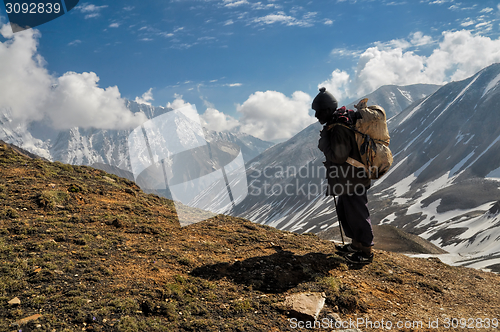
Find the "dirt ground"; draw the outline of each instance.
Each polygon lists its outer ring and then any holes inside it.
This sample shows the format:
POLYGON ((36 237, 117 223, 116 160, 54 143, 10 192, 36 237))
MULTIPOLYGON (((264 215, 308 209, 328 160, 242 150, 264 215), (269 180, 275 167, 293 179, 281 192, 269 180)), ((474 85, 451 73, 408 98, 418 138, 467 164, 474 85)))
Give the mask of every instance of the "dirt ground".
POLYGON ((401 331, 500 330, 500 275, 472 269, 448 266, 435 259, 418 259, 376 249, 374 263, 363 267, 349 266, 335 251, 333 244, 312 234, 301 235, 255 224, 243 219, 220 215, 205 221, 181 228, 177 220, 173 203, 157 196, 144 194, 133 182, 89 167, 68 165, 29 158, 14 151, 8 146, 0 144, 0 331, 296 331, 291 314, 280 305, 288 294, 305 291, 323 292, 327 300, 318 320, 323 325, 311 330, 334 331, 333 316, 347 328, 357 327, 362 331, 379 331, 383 328, 401 331))

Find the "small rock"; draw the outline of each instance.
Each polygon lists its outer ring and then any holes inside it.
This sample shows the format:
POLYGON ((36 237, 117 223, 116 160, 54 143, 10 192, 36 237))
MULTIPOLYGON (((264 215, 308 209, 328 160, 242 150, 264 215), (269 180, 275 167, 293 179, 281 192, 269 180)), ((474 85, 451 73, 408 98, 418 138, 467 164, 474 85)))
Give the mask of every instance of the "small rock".
POLYGON ((117 181, 109 177, 105 176, 103 176, 103 179, 110 182, 115 182, 117 181))
POLYGON ((19 298, 17 297, 14 298, 9 301, 8 300, 8 304, 13 305, 19 305, 21 302, 19 298))
POLYGON ((316 320, 325 303, 325 293, 317 293, 309 292, 307 293, 301 293, 293 294, 287 297, 286 298, 283 304, 286 309, 290 311, 290 313, 309 320, 316 320))
POLYGON ((340 322, 342 321, 340 317, 337 313, 331 313, 327 315, 327 317, 328 319, 333 321, 334 322, 340 322))
POLYGON ((37 319, 41 317, 43 315, 39 314, 35 314, 35 315, 30 316, 19 320, 11 324, 11 326, 20 326, 25 324, 29 322, 37 319))
POLYGON ((117 218, 112 221, 111 225, 117 228, 123 228, 125 226, 124 223, 117 218))
POLYGON ((133 190, 129 188, 126 188, 124 191, 127 193, 135 196, 136 194, 137 193, 133 190))

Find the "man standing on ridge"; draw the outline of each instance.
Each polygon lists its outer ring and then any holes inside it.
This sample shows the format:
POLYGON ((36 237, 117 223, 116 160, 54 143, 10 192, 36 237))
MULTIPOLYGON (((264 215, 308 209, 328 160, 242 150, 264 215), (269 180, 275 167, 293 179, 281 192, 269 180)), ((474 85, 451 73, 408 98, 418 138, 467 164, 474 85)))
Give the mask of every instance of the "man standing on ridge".
POLYGON ((328 188, 326 196, 338 196, 336 207, 337 215, 346 236, 352 239, 352 243, 342 246, 336 245, 337 253, 344 256, 347 261, 357 264, 370 264, 373 260, 372 248, 373 244, 373 233, 368 206, 367 191, 371 185, 371 181, 366 170, 362 167, 360 154, 354 132, 349 126, 354 126, 359 114, 344 107, 337 110, 338 105, 337 101, 331 93, 327 92, 325 88, 321 88, 319 93, 312 102, 312 109, 316 111, 315 116, 323 126, 320 136, 318 147, 324 154, 326 158, 325 165, 327 172, 328 188), (357 167, 352 165, 359 163, 357 167))

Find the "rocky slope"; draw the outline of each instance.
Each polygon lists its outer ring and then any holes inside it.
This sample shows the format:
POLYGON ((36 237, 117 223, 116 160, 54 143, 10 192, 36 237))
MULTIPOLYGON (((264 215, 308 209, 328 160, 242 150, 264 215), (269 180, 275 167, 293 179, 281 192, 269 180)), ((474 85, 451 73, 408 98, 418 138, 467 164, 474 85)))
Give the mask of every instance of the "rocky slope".
POLYGON ((281 305, 288 295, 303 292, 324 293, 325 303, 318 317, 320 322, 359 323, 358 328, 367 332, 366 321, 392 323, 395 330, 407 331, 416 330, 449 331, 445 324, 453 318, 462 318, 475 326, 494 326, 500 316, 500 276, 473 269, 449 266, 435 259, 409 258, 403 255, 376 250, 375 262, 362 268, 347 265, 336 253, 332 244, 312 234, 301 235, 255 224, 243 219, 221 215, 183 228, 179 226, 172 202, 154 195, 146 195, 131 181, 88 167, 49 162, 24 156, 7 145, 0 143, 0 331, 229 331, 295 331, 292 312, 281 305), (414 327, 397 329, 397 324, 414 327))

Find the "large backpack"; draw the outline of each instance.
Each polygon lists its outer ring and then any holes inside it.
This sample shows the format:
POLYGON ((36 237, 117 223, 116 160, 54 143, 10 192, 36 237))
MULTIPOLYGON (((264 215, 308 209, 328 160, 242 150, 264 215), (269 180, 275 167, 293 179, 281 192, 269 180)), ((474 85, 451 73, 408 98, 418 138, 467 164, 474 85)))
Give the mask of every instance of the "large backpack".
POLYGON ((393 162, 393 157, 389 148, 390 138, 386 121, 386 115, 384 109, 380 106, 366 106, 367 99, 363 99, 355 106, 359 113, 357 117, 356 124, 352 126, 340 124, 349 128, 355 132, 355 136, 361 157, 362 163, 352 158, 348 158, 347 163, 357 167, 365 168, 368 174, 370 179, 378 179, 387 173, 393 162))

